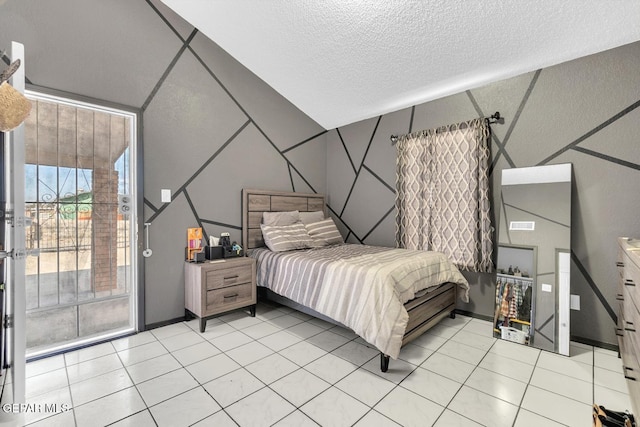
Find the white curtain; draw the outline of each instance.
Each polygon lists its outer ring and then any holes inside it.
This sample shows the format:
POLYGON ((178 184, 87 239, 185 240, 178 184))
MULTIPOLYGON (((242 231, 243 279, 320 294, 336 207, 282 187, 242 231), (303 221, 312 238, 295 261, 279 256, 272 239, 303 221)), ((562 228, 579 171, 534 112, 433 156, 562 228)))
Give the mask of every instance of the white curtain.
POLYGON ((475 119, 462 123, 400 136, 397 142, 396 182, 396 245, 401 248, 427 250, 443 252, 461 269, 482 272, 492 272, 493 229, 490 219, 489 182, 488 178, 490 129, 485 119, 475 119))

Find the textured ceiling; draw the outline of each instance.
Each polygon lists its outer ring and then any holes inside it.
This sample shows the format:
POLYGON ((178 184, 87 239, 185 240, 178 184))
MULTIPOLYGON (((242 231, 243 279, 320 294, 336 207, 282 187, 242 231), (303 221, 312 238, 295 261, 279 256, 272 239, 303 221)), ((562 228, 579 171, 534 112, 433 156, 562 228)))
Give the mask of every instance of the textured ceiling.
POLYGON ((257 1, 250 0, 161 0, 327 130, 556 64, 640 40, 640 1, 636 0, 403 0, 288 0, 257 1))

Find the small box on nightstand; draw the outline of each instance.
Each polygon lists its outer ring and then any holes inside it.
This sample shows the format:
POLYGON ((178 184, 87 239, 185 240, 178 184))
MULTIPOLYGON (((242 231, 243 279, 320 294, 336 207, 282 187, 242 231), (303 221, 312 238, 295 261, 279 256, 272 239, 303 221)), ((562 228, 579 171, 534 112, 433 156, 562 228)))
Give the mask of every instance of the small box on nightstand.
POLYGON ((212 260, 219 259, 223 258, 224 254, 224 250, 222 246, 218 245, 214 246, 207 246, 204 248, 205 256, 207 260, 212 260))

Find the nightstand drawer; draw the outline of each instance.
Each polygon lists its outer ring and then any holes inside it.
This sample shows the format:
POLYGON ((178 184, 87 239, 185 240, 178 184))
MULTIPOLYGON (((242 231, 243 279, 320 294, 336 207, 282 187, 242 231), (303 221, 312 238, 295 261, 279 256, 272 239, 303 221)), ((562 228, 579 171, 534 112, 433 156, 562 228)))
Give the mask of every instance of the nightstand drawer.
POLYGON ((207 292, 206 301, 207 311, 224 309, 227 306, 247 304, 253 304, 254 286, 252 283, 246 283, 235 286, 232 286, 220 289, 211 290, 207 292))
POLYGON ((218 289, 241 284, 252 281, 252 269, 250 265, 241 265, 228 268, 222 268, 211 271, 207 271, 206 276, 206 280, 207 290, 218 289))

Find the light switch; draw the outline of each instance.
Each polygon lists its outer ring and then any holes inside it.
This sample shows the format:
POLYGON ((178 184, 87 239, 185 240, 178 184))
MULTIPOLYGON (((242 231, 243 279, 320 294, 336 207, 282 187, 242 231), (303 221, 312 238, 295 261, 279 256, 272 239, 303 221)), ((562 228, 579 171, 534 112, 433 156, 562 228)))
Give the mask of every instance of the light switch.
POLYGON ((547 284, 543 283, 542 285, 541 283, 541 290, 544 292, 552 292, 552 286, 551 284, 547 284))
POLYGON ((578 295, 572 295, 574 294, 570 295, 570 308, 573 310, 580 310, 580 296, 578 295))
POLYGON ((171 201, 171 190, 169 189, 161 189, 161 202, 166 203, 170 203, 171 201))

